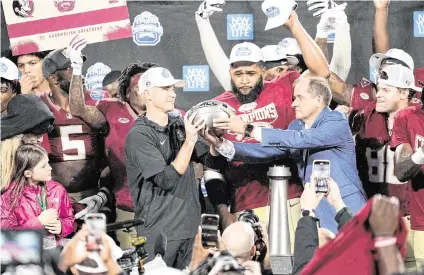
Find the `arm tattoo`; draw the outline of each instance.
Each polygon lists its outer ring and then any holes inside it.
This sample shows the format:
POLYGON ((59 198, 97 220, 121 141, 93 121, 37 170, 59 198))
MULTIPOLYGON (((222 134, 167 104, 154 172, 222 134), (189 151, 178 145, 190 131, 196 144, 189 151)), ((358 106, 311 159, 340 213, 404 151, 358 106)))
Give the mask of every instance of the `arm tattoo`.
POLYGON ((315 41, 316 43, 323 53, 328 63, 329 58, 328 53, 327 42, 327 38, 316 38, 315 41))
POLYGON ((107 127, 107 123, 106 119, 102 113, 96 107, 87 105, 85 103, 83 90, 82 79, 80 75, 73 75, 71 81, 70 87, 69 98, 71 114, 81 119, 91 127, 95 129, 104 129, 107 127))
POLYGON ((420 171, 421 165, 416 164, 412 161, 411 157, 413 153, 412 147, 409 144, 403 143, 396 148, 395 157, 395 174, 399 181, 403 182, 411 179, 415 177, 420 171))
POLYGON ((353 86, 345 82, 338 76, 335 73, 331 72, 329 83, 332 92, 333 98, 333 100, 337 102, 338 104, 350 106, 353 89, 353 86))

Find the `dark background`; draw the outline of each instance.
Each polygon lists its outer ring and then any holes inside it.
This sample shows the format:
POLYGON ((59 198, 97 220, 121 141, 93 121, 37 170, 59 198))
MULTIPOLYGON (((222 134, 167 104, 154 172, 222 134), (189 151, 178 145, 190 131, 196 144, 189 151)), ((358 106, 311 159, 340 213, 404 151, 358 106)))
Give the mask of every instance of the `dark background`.
MULTIPOLYGON (((202 1, 128 1, 131 24, 136 16, 146 10, 157 16, 164 30, 161 40, 158 45, 151 47, 138 47, 131 38, 88 45, 83 52, 88 58, 85 69, 97 62, 103 62, 114 70, 123 68, 130 63, 136 60, 154 62, 161 66, 170 69, 175 78, 182 78, 182 65, 207 65, 201 45, 194 14, 202 1)), ((352 47, 352 65, 347 82, 353 83, 359 80, 364 76, 368 78, 369 74, 368 61, 372 53, 372 34, 375 9, 372 1, 349 1, 346 10, 351 29, 352 47)), ((285 37, 291 37, 291 33, 283 27, 264 32, 266 18, 261 9, 261 1, 232 1, 225 4, 223 13, 215 13, 211 18, 211 23, 225 52, 229 55, 231 48, 239 41, 228 41, 226 33, 226 14, 235 13, 251 13, 254 17, 254 43, 261 47, 270 44, 276 44, 285 37)), ((424 1, 391 1, 389 11, 389 28, 391 47, 400 48, 411 54, 415 62, 415 67, 424 67, 424 38, 414 38, 413 33, 413 11, 424 11, 424 1)), ((198 102, 218 96, 223 90, 210 70, 210 92, 179 92, 177 98, 177 107, 186 110, 198 102)), ((297 11, 301 22, 311 36, 315 38, 316 28, 319 19, 312 17, 312 13, 308 11, 305 1, 299 1, 299 6, 297 11)), ((1 15, 1 50, 9 48, 9 40, 4 15, 2 10, 1 15)), ((331 59, 332 44, 329 44, 330 55, 331 59)))

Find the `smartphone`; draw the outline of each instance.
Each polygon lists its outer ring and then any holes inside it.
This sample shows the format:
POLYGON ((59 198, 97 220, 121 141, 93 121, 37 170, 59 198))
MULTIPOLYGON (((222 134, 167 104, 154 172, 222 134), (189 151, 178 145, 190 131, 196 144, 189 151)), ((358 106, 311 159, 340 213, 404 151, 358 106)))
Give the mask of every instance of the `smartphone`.
POLYGON ((219 217, 218 215, 210 214, 202 214, 201 217, 202 239, 202 244, 204 248, 211 248, 218 247, 218 239, 219 221, 219 217))
POLYGON ((87 251, 100 251, 102 243, 101 238, 101 234, 106 231, 106 217, 104 214, 98 213, 90 213, 85 216, 85 222, 87 229, 88 233, 89 233, 86 239, 86 243, 87 251))
POLYGON ((330 177, 330 161, 328 160, 316 160, 313 162, 312 175, 312 181, 316 188, 316 193, 328 193, 328 185, 327 181, 330 177))

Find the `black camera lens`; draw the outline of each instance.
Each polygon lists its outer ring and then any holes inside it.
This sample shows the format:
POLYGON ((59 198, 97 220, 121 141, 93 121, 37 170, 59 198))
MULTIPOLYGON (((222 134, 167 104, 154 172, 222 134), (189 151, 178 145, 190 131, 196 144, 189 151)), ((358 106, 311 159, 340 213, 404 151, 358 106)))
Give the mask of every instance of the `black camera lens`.
POLYGON ((242 221, 250 224, 253 225, 259 222, 259 218, 255 213, 253 210, 249 209, 242 211, 238 219, 238 221, 242 221))

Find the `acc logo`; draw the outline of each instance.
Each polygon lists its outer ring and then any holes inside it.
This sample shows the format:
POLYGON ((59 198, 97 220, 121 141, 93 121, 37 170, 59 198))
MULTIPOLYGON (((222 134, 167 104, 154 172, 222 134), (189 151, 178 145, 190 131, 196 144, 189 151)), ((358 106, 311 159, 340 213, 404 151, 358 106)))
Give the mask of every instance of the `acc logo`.
POLYGON ((102 91, 91 91, 90 94, 90 96, 93 100, 98 101, 103 99, 104 97, 104 95, 102 91))
POLYGON ((163 34, 163 28, 160 23, 158 17, 147 11, 145 11, 135 17, 132 27, 133 39, 136 45, 141 46, 153 46, 157 45, 160 41, 163 34))
POLYGON ((268 18, 271 18, 279 15, 280 13, 280 9, 277 7, 271 7, 266 9, 266 14, 268 18))
POLYGON ((252 53, 251 49, 250 49, 247 47, 241 47, 238 49, 237 50, 235 54, 237 56, 250 56, 252 53))
POLYGON ((14 0, 12 4, 12 7, 15 14, 20 17, 31 17, 34 11, 34 4, 33 0, 14 0))
POLYGON ((88 90, 97 90, 102 89, 102 82, 105 76, 110 72, 111 72, 111 68, 106 65, 102 63, 98 62, 88 68, 87 73, 85 77, 85 85, 88 90))
POLYGON ((2 63, 0 63, 0 72, 3 73, 7 72, 8 68, 8 66, 6 64, 2 63))
POLYGON ((238 110, 240 112, 248 112, 254 110, 256 108, 257 104, 256 102, 252 102, 252 103, 245 104, 240 106, 238 110))
POLYGON ((125 123, 124 124, 129 122, 130 120, 127 118, 120 118, 117 120, 121 123, 125 123))
POLYGON ((75 0, 55 0, 55 5, 60 12, 65 12, 73 10, 75 6, 75 0))
POLYGON ((369 95, 366 93, 360 93, 360 97, 365 100, 368 100, 369 99, 369 95))

